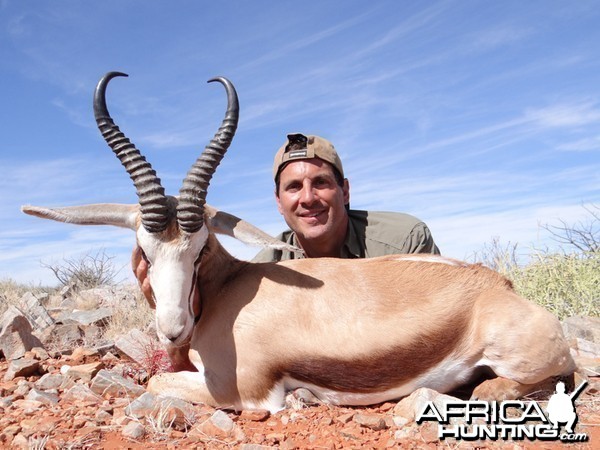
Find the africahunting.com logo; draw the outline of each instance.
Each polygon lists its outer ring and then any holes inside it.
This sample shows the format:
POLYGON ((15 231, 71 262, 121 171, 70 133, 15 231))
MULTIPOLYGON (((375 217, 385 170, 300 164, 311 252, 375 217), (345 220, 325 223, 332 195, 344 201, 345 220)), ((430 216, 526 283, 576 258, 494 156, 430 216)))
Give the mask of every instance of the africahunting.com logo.
POLYGON ((565 385, 561 382, 557 383, 555 392, 549 399, 545 412, 537 401, 509 401, 497 402, 475 401, 458 401, 437 405, 432 401, 427 402, 424 409, 416 418, 417 425, 428 420, 438 422, 438 438, 442 440, 449 438, 460 440, 507 440, 559 440, 563 442, 581 442, 589 440, 587 433, 576 433, 574 429, 577 419, 574 401, 587 385, 586 380, 570 394, 565 394, 565 385))

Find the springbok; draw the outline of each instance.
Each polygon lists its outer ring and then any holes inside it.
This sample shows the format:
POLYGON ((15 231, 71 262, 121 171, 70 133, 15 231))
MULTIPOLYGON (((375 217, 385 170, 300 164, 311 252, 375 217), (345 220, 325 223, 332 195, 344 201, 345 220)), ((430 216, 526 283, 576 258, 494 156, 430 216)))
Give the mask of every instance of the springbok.
POLYGON ((112 225, 131 228, 150 266, 148 276, 155 296, 157 333, 174 360, 191 362, 195 370, 159 374, 150 380, 148 390, 157 394, 168 395, 223 408, 281 410, 287 390, 304 386, 322 400, 333 404, 364 405, 400 398, 423 386, 446 393, 474 379, 484 368, 497 376, 476 386, 472 396, 482 399, 516 398, 525 395, 550 378, 571 375, 576 368, 558 321, 552 314, 515 294, 509 280, 485 267, 436 256, 400 255, 358 260, 330 259, 299 259, 277 263, 250 263, 233 258, 220 244, 213 233, 225 233, 247 242, 269 245, 284 245, 242 220, 205 205, 208 184, 236 132, 239 110, 237 95, 231 83, 223 78, 215 79, 224 85, 228 96, 227 113, 218 132, 186 176, 178 197, 166 196, 159 180, 148 162, 116 126, 106 109, 105 90, 110 79, 122 73, 110 72, 101 79, 94 94, 94 110, 99 129, 132 178, 139 198, 138 205, 104 204, 55 208, 23 206, 25 213, 52 220, 85 225, 112 225))

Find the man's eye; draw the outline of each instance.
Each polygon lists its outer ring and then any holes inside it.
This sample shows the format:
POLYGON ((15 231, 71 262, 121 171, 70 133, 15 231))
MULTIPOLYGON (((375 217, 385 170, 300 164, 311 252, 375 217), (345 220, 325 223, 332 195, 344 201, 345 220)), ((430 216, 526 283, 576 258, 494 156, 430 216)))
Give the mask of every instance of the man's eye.
POLYGON ((289 192, 297 192, 301 187, 300 185, 296 184, 291 184, 286 187, 286 191, 289 192))
POLYGON ((321 188, 329 186, 329 184, 328 180, 324 179, 318 179, 314 181, 314 186, 318 188, 321 188))

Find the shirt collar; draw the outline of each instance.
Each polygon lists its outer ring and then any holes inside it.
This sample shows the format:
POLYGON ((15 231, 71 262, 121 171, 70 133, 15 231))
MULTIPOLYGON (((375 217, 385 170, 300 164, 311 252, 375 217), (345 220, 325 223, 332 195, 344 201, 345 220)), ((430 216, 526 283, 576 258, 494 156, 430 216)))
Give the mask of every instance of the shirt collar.
MULTIPOLYGON (((362 253, 363 253, 360 243, 360 239, 354 227, 352 219, 349 215, 345 241, 342 248, 342 253, 340 256, 343 258, 359 258, 364 257, 362 253)), ((291 238, 286 240, 290 244, 299 248, 301 248, 301 246, 297 239, 296 233, 295 233, 290 230, 291 238)), ((294 256, 297 258, 304 258, 304 256, 294 256)))

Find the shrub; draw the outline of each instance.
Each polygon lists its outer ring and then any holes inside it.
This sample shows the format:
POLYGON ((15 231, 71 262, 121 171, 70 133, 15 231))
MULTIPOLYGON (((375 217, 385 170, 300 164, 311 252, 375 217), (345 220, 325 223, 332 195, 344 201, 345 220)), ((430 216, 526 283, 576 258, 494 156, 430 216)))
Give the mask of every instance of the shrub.
POLYGON ((114 256, 108 256, 103 249, 94 253, 88 253, 82 256, 74 258, 66 258, 60 263, 42 263, 42 266, 51 270, 61 285, 66 286, 75 286, 81 289, 88 289, 100 286, 114 284, 117 275, 119 271, 115 267, 113 262, 114 256))
POLYGON ((481 251, 474 253, 473 259, 481 262, 505 275, 513 281, 516 291, 521 295, 543 306, 561 319, 575 315, 600 316, 600 206, 584 206, 588 217, 572 225, 561 220, 559 225, 546 225, 542 226, 561 247, 558 252, 538 251, 533 253, 528 264, 523 266, 518 264, 517 244, 502 244, 499 238, 493 238, 491 244, 484 245, 481 251))
POLYGON ((516 290, 519 294, 543 306, 561 319, 575 315, 600 316, 600 253, 574 254, 547 254, 539 253, 534 261, 524 267, 515 266, 505 274, 512 279, 516 290))
POLYGON ((169 372, 173 372, 174 370, 167 352, 160 343, 152 341, 152 343, 149 347, 145 348, 145 359, 143 366, 147 373, 149 378, 161 373, 169 372))

